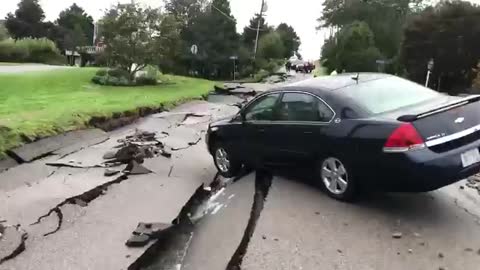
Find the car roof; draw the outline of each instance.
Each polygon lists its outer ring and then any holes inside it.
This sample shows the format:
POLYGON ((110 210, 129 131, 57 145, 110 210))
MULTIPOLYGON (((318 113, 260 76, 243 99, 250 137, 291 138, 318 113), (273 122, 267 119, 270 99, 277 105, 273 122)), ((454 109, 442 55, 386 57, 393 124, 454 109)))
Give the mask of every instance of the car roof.
POLYGON ((311 92, 324 91, 331 91, 341 89, 351 85, 357 84, 356 79, 358 75, 358 84, 370 81, 375 80, 391 77, 392 75, 381 73, 345 73, 341 74, 328 76, 323 76, 301 81, 287 85, 284 89, 295 88, 302 88, 302 90, 310 90, 311 92))

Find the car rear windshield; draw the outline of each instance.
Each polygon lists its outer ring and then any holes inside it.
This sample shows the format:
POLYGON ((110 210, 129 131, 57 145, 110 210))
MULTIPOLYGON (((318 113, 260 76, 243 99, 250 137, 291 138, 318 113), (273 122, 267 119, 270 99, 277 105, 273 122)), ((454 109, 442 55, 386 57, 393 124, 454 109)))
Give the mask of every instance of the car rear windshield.
POLYGON ((392 76, 390 77, 374 80, 351 85, 340 90, 345 95, 351 98, 373 114, 377 114, 395 110, 420 103, 437 98, 442 95, 437 92, 407 80, 392 76))

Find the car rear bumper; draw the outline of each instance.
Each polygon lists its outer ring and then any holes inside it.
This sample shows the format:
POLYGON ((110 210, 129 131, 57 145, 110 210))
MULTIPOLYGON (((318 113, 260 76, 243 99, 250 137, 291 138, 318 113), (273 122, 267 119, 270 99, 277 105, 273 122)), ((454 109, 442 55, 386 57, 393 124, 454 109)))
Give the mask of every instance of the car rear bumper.
POLYGON ((375 176, 373 185, 384 191, 407 192, 425 192, 435 190, 454 183, 480 172, 480 163, 476 163, 470 166, 464 168, 462 164, 461 154, 466 152, 475 148, 480 148, 480 140, 456 149, 447 152, 439 153, 434 152, 427 148, 406 153, 383 153, 380 162, 383 166, 376 166, 378 172, 375 176))

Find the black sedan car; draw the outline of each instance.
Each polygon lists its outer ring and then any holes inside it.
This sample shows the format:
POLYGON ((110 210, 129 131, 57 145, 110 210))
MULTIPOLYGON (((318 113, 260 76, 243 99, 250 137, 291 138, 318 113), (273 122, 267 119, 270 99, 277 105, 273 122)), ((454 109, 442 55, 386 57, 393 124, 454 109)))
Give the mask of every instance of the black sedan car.
POLYGON ((221 175, 229 177, 237 174, 242 166, 259 166, 289 164, 312 164, 316 170, 315 180, 325 188, 330 196, 342 200, 350 199, 362 188, 390 191, 421 192, 434 190, 480 172, 480 96, 455 97, 442 94, 401 78, 385 74, 359 73, 316 78, 266 92, 258 96, 243 108, 235 117, 212 123, 207 131, 207 146, 221 175))

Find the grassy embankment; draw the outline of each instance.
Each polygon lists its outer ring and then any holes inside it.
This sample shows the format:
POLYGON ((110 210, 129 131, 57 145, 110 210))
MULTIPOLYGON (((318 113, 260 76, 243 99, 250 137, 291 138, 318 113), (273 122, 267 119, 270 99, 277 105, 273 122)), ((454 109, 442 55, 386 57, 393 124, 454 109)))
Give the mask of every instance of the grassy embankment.
POLYGON ((189 99, 198 98, 212 90, 214 83, 206 80, 168 75, 161 75, 162 84, 154 86, 128 87, 117 87, 94 85, 90 81, 97 69, 93 68, 74 68, 71 69, 13 74, 0 74, 0 157, 4 155, 5 151, 22 144, 26 140, 58 134, 67 131, 85 127, 92 116, 110 116, 115 113, 135 110, 142 107, 149 107, 154 108, 162 105, 166 106, 189 99))

